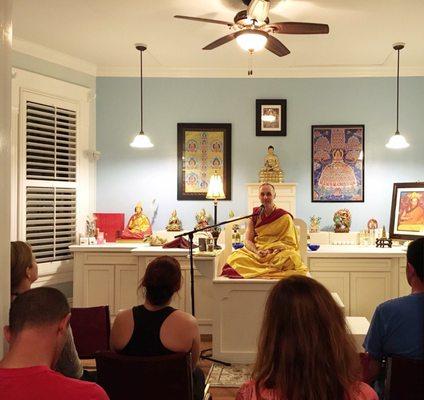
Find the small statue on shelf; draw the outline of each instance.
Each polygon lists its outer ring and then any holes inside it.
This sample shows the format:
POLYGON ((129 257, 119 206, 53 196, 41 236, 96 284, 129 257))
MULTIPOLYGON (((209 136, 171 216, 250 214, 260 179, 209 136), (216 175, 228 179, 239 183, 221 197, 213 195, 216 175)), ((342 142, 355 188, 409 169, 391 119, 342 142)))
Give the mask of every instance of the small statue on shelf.
POLYGON ((383 247, 388 246, 390 249, 392 246, 392 240, 389 238, 387 238, 386 230, 385 226, 383 226, 381 238, 377 238, 376 241, 376 247, 380 247, 385 248, 383 247))
POLYGON ((268 148, 268 152, 264 160, 264 167, 260 170, 259 177, 259 181, 262 182, 280 183, 284 181, 284 176, 283 172, 280 167, 279 159, 274 153, 274 148, 271 144, 268 148))
POLYGON ((350 231, 351 221, 351 214, 349 210, 347 209, 341 209, 337 211, 336 211, 333 218, 334 224, 335 222, 334 231, 337 233, 347 233, 350 231))
POLYGON ((152 231, 151 227, 150 222, 147 216, 143 214, 142 210, 143 211, 141 203, 138 203, 135 207, 135 212, 130 218, 128 222, 127 226, 124 230, 121 235, 121 239, 135 239, 140 240, 152 235, 152 231))
POLYGON ((179 218, 178 218, 176 210, 175 209, 172 213, 170 218, 169 219, 167 227, 166 225, 166 230, 169 231, 181 231, 182 229, 182 224, 179 218))
POLYGON ((86 237, 95 237, 96 235, 97 230, 96 227, 96 217, 92 214, 93 215, 88 215, 86 219, 86 237))
POLYGON ((321 217, 319 217, 314 215, 310 217, 310 225, 309 232, 312 233, 316 233, 320 231, 320 226, 321 217))
POLYGON ((202 209, 196 214, 196 218, 197 224, 195 225, 195 229, 200 229, 205 227, 209 225, 209 223, 210 215, 207 214, 205 210, 206 209, 202 209))

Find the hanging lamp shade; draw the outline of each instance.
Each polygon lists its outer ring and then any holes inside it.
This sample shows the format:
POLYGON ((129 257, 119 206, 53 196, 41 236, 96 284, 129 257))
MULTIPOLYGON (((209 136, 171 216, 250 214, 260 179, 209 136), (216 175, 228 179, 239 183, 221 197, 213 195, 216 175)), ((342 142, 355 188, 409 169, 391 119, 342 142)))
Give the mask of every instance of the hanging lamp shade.
POLYGON ((135 44, 136 49, 140 51, 140 131, 134 138, 130 145, 131 147, 138 148, 150 148, 154 146, 151 141, 149 137, 144 133, 143 128, 143 86, 142 63, 142 52, 148 48, 142 44, 135 44))
POLYGON ((404 49, 405 43, 396 43, 392 46, 397 52, 397 92, 397 102, 396 125, 396 130, 395 134, 391 136, 389 140, 386 144, 386 147, 392 149, 403 149, 409 147, 409 144, 403 135, 400 134, 399 129, 399 76, 400 54, 400 50, 404 49))

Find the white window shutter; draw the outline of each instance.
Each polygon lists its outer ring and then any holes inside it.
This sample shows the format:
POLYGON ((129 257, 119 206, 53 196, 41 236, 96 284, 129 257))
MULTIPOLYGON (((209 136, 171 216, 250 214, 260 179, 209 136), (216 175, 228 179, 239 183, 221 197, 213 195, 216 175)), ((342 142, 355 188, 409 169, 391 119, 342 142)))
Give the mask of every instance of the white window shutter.
POLYGON ((76 221, 77 180, 76 168, 77 114, 75 110, 55 106, 50 104, 45 104, 26 100, 26 241, 31 244, 35 256, 38 263, 50 262, 68 259, 72 257, 68 246, 75 243, 76 221))

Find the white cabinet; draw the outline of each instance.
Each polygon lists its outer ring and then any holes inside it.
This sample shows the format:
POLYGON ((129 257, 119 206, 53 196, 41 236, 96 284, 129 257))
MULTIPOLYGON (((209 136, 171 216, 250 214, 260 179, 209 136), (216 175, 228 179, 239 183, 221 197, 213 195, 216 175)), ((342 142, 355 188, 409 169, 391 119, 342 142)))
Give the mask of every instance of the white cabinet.
POLYGON ((364 316, 370 321, 377 305, 385 301, 399 296, 399 264, 403 258, 389 254, 376 257, 367 257, 366 254, 359 256, 357 254, 353 257, 338 255, 337 253, 328 258, 328 253, 319 258, 319 253, 307 259, 312 277, 322 283, 329 291, 338 293, 346 308, 346 315, 355 316, 364 316))
MULTIPOLYGON (((296 183, 271 183, 275 187, 276 195, 275 202, 276 206, 285 210, 291 213, 295 218, 296 212, 296 183)), ((247 213, 251 212, 253 208, 260 205, 258 197, 258 188, 261 183, 246 183, 247 189, 247 208, 248 206, 247 213)))
POLYGON ((349 272, 327 271, 320 271, 314 270, 312 274, 314 279, 315 279, 321 283, 332 293, 337 293, 345 307, 345 314, 349 316, 350 308, 350 276, 349 272))
MULTIPOLYGON (((119 310, 133 307, 143 301, 143 292, 138 290, 139 283, 144 274, 149 263, 158 256, 166 254, 174 256, 180 262, 182 275, 182 285, 180 291, 172 298, 171 306, 191 313, 191 298, 190 289, 191 281, 189 260, 187 256, 188 251, 179 249, 161 249, 152 250, 147 248, 148 255, 139 250, 137 254, 132 253, 132 249, 124 249, 119 251, 114 249, 108 252, 107 248, 97 250, 78 246, 73 247, 79 250, 74 252, 74 288, 73 303, 75 307, 86 307, 102 305, 109 305, 112 319, 119 310)), ((213 303, 212 280, 204 276, 195 267, 195 310, 201 334, 208 334, 212 333, 212 321, 213 303)), ((214 271, 215 265, 214 257, 205 262, 205 271, 214 271)), ((195 265, 201 261, 195 260, 195 265)))

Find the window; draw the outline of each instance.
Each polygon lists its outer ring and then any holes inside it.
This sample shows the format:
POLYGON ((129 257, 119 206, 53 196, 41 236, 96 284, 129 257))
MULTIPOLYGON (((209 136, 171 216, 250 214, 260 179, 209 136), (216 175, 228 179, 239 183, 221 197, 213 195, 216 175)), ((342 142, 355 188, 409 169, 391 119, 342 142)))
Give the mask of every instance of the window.
POLYGON ((68 246, 75 243, 76 229, 76 152, 77 114, 75 110, 58 107, 54 105, 26 100, 25 136, 26 176, 26 196, 25 231, 26 241, 31 244, 36 259, 39 263, 56 261, 72 258, 68 246))

